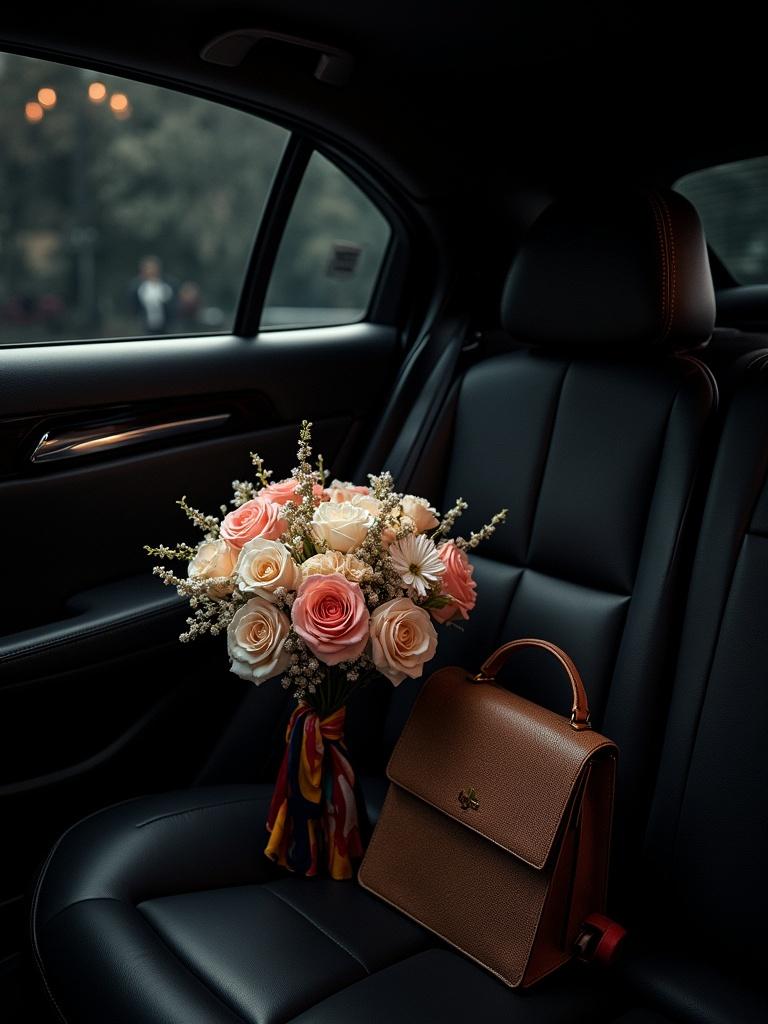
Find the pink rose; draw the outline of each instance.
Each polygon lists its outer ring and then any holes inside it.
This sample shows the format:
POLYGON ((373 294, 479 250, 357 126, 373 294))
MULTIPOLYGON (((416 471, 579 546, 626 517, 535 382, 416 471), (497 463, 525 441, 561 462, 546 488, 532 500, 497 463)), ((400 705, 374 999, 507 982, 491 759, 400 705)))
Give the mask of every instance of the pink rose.
POLYGON ((329 488, 325 491, 326 499, 335 502, 340 502, 351 501, 355 494, 364 495, 370 495, 370 488, 362 485, 354 485, 348 482, 339 481, 338 479, 334 479, 329 488))
POLYGON ((306 578, 299 588, 291 609, 291 616, 295 630, 318 659, 328 665, 335 665, 343 661, 353 660, 362 654, 368 642, 369 632, 369 615, 360 586, 335 573, 330 575, 312 575, 306 578))
MULTIPOLYGON (((296 492, 297 482, 293 477, 284 480, 271 483, 257 491, 259 496, 281 506, 289 501, 300 502, 301 498, 296 492)), ((313 484, 313 494, 317 503, 324 500, 328 500, 323 488, 318 484, 313 484)))
POLYGON ((287 527, 285 521, 281 519, 281 506, 265 499, 257 497, 246 502, 226 515, 221 523, 220 534, 233 548, 240 549, 250 540, 259 536, 269 540, 277 540, 287 527))
POLYGON ((476 583, 472 578, 474 569, 464 551, 456 547, 454 541, 447 541, 438 547, 438 554, 445 566, 445 572, 441 575, 442 594, 452 597, 452 602, 441 608, 430 609, 433 618, 440 623, 446 623, 459 615, 466 620, 476 603, 476 583))

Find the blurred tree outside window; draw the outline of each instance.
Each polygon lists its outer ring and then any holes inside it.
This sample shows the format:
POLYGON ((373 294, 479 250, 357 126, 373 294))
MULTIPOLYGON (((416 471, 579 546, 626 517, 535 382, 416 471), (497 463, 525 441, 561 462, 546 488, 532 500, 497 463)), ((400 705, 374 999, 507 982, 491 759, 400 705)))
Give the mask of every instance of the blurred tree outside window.
POLYGON ((674 188, 692 202, 700 215, 709 244, 736 281, 742 284, 755 284, 768 283, 768 157, 759 157, 707 168, 684 176, 676 182, 674 188))

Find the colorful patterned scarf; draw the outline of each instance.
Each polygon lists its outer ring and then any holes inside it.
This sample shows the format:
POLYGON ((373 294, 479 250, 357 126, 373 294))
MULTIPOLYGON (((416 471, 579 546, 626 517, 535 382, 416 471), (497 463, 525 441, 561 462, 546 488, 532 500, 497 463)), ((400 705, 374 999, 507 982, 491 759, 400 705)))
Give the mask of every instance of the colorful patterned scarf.
POLYGON ((353 860, 360 860, 363 852, 358 822, 354 772, 347 757, 343 739, 346 708, 342 707, 323 719, 306 703, 300 702, 290 718, 286 735, 286 748, 268 814, 267 826, 270 836, 265 852, 270 859, 299 874, 312 877, 318 873, 318 859, 324 851, 330 876, 339 880, 353 877, 353 860))

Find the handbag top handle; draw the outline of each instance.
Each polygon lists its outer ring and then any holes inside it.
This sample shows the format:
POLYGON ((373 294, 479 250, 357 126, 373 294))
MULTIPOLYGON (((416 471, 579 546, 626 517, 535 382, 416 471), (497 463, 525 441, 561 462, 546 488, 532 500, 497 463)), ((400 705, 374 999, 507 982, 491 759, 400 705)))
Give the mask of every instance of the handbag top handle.
POLYGON ((480 672, 471 679, 476 683, 488 682, 494 684, 496 675, 506 662, 512 651, 525 647, 539 647, 551 653, 560 663, 567 673, 572 689, 573 700, 570 723, 573 729, 580 731, 592 728, 587 696, 581 677, 572 659, 560 648, 551 642, 534 638, 523 638, 508 642, 497 649, 482 665, 480 672))

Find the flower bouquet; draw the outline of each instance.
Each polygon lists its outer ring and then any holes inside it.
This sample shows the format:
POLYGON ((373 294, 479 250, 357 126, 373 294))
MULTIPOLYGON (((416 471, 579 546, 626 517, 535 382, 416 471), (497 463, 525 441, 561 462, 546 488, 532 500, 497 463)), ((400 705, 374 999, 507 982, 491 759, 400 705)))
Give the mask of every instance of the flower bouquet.
POLYGON ((204 514, 182 500, 177 503, 205 536, 198 545, 146 547, 151 556, 188 562, 184 577, 159 564, 153 572, 189 600, 192 613, 180 640, 186 642, 206 633, 225 634, 233 673, 257 685, 279 675, 297 702, 288 726, 286 748, 269 811, 267 857, 298 873, 314 876, 324 861, 332 878, 349 878, 362 854, 354 774, 343 742, 346 705, 351 693, 378 672, 396 686, 406 678, 418 678, 437 649, 435 625, 467 618, 476 601, 473 570, 466 553, 493 532, 507 513, 503 509, 470 538, 448 537, 467 504, 460 498, 441 518, 424 498, 395 492, 391 475, 370 476, 368 487, 333 480, 328 486, 322 458, 312 465, 311 424, 304 420, 299 435, 298 464, 289 478, 274 483, 260 456, 251 454, 257 481, 233 481, 232 509, 221 505, 221 518, 204 514))

